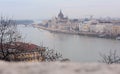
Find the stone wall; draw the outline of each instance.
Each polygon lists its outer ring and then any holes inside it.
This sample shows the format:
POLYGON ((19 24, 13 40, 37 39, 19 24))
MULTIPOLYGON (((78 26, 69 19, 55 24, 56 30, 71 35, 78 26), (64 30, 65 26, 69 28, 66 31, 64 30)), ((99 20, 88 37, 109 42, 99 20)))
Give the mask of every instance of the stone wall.
POLYGON ((47 63, 41 62, 43 63, 28 62, 12 63, 5 62, 1 61, 0 64, 0 74, 120 74, 120 65, 116 64, 110 65, 105 64, 91 63, 80 63, 64 62, 49 62, 51 63, 45 62, 47 63))

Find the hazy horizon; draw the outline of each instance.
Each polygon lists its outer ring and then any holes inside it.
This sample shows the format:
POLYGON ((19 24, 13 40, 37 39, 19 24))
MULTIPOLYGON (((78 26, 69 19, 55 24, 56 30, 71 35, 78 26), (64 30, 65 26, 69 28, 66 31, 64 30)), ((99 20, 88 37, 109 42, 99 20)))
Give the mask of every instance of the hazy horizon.
POLYGON ((62 10, 66 17, 67 16, 71 18, 78 18, 86 16, 94 15, 96 17, 108 17, 106 16, 113 17, 120 17, 119 12, 120 14, 120 0, 18 0, 20 1, 16 0, 0 0, 0 14, 5 16, 12 17, 15 19, 46 19, 51 18, 57 16, 58 12, 59 14, 60 9, 62 10))

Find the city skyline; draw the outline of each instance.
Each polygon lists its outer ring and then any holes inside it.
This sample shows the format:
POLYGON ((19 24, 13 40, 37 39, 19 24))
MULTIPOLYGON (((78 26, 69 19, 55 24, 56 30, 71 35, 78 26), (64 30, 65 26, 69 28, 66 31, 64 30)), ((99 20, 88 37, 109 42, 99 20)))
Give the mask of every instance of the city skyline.
POLYGON ((60 8, 63 11, 64 15, 69 17, 72 18, 77 18, 93 15, 96 17, 108 17, 106 16, 113 17, 120 17, 119 12, 120 14, 120 7, 119 9, 120 5, 119 6, 120 1, 118 0, 68 0, 70 1, 66 0, 50 0, 52 1, 44 0, 18 0, 20 1, 16 0, 0 0, 0 12, 1 16, 6 16, 11 17, 15 19, 47 19, 57 16, 58 12, 59 14, 60 8))

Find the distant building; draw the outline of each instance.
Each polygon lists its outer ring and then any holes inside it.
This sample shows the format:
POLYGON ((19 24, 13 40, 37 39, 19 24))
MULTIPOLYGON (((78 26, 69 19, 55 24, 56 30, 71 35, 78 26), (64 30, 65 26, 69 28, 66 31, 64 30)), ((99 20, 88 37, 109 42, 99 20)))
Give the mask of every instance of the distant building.
POLYGON ((64 19, 64 16, 61 10, 60 9, 60 13, 58 15, 59 20, 60 19, 64 19))
POLYGON ((77 19, 68 19, 68 17, 65 17, 62 11, 60 9, 60 13, 59 11, 58 16, 51 19, 46 22, 42 23, 45 25, 47 24, 48 28, 55 30, 59 30, 72 31, 76 30, 77 32, 79 29, 79 20, 77 19))
POLYGON ((62 23, 66 23, 68 21, 68 17, 64 17, 64 15, 61 10, 60 11, 57 18, 56 17, 57 22, 62 23))

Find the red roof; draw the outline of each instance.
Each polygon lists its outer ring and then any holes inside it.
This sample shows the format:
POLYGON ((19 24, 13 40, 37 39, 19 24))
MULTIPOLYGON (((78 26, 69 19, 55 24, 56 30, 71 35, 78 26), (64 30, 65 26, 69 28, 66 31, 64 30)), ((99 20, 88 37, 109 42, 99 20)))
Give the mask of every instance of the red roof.
MULTIPOLYGON (((11 48, 15 48, 23 50, 33 50, 38 48, 40 47, 34 44, 21 42, 16 42, 12 44, 8 47, 8 46, 7 42, 6 44, 3 44, 3 48, 8 48, 6 47, 11 48)), ((1 48, 1 44, 0 46, 1 48)))
POLYGON ((31 50, 38 48, 38 46, 34 44, 29 43, 17 42, 16 43, 19 47, 20 45, 20 49, 31 50))

